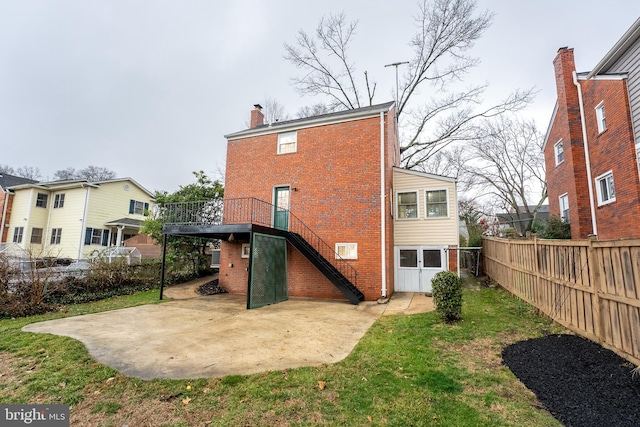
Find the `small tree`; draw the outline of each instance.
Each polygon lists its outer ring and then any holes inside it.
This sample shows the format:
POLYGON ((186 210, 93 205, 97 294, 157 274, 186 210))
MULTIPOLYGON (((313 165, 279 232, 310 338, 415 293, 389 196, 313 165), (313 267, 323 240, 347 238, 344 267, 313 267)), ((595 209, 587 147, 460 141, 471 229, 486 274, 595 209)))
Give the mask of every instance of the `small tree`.
POLYGON ((462 305, 462 286, 461 279, 455 273, 448 271, 443 271, 436 274, 432 280, 433 298, 436 310, 446 322, 453 322, 461 319, 462 305))
POLYGON ((564 221, 560 218, 552 215, 547 219, 547 223, 545 224, 536 225, 534 232, 536 232, 539 237, 546 239, 571 239, 571 228, 570 223, 564 221))

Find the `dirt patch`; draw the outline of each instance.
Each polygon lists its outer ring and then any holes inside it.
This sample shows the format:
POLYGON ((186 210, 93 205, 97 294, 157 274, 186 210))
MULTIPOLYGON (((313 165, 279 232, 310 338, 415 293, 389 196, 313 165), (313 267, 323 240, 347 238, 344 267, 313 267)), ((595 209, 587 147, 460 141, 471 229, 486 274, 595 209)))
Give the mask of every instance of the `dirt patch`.
POLYGON ((549 335, 545 337, 518 342, 505 348, 502 353, 504 364, 536 395, 538 399, 550 413, 565 425, 587 427, 594 426, 640 426, 640 378, 632 373, 633 365, 613 352, 589 340, 573 335, 549 335))

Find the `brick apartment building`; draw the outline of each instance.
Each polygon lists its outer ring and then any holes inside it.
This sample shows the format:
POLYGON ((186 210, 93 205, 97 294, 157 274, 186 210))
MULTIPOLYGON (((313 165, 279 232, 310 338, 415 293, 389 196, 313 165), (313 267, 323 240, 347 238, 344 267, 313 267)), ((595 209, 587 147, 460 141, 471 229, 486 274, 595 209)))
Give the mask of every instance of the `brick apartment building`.
POLYGON ((557 101, 545 139, 544 146, 550 213, 570 222, 572 239, 584 239, 595 234, 600 239, 640 238, 640 183, 639 172, 640 140, 636 137, 640 131, 640 20, 639 18, 591 72, 576 72, 573 49, 562 47, 553 61, 557 88, 557 101))

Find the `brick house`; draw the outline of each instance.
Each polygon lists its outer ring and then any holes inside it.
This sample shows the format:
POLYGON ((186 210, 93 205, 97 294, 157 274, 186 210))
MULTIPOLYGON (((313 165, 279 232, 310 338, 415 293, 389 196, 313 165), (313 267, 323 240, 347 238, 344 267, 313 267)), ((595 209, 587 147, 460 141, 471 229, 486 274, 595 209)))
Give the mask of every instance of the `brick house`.
POLYGON ((571 223, 572 239, 584 239, 596 234, 600 239, 640 238, 640 184, 639 171, 640 141, 636 136, 640 129, 640 20, 639 18, 591 72, 576 72, 573 49, 564 47, 558 50, 554 63, 557 91, 557 101, 545 139, 544 146, 550 212, 571 223))
MULTIPOLYGON (((196 235, 221 239, 219 280, 222 287, 233 293, 246 294, 249 308, 277 302, 292 296, 331 299, 346 299, 355 304, 387 297, 397 290, 397 278, 401 275, 401 291, 430 291, 430 278, 435 272, 449 269, 457 272, 458 222, 456 184, 454 179, 405 170, 398 167, 400 158, 394 102, 362 108, 300 119, 265 124, 260 105, 251 111, 250 128, 226 135, 227 149, 224 208, 222 217, 215 221, 200 221, 208 210, 204 205, 194 218, 200 225, 165 221, 164 233, 183 236, 196 235)), ((173 214, 184 222, 184 214, 173 214)))

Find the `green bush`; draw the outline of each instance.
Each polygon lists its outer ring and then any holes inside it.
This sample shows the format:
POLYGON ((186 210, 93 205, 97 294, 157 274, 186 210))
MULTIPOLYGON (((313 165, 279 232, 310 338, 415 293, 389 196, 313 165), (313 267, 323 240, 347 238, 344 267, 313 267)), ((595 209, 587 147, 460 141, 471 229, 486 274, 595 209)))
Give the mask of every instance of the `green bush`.
POLYGON ((536 230, 538 237, 548 239, 571 239, 571 228, 570 223, 564 221, 558 217, 550 215, 545 226, 539 226, 536 230))
POLYGON ((461 319, 462 303, 462 284, 461 280, 455 273, 448 271, 443 271, 436 274, 432 281, 433 298, 435 306, 436 312, 439 313, 446 322, 453 322, 461 319))

